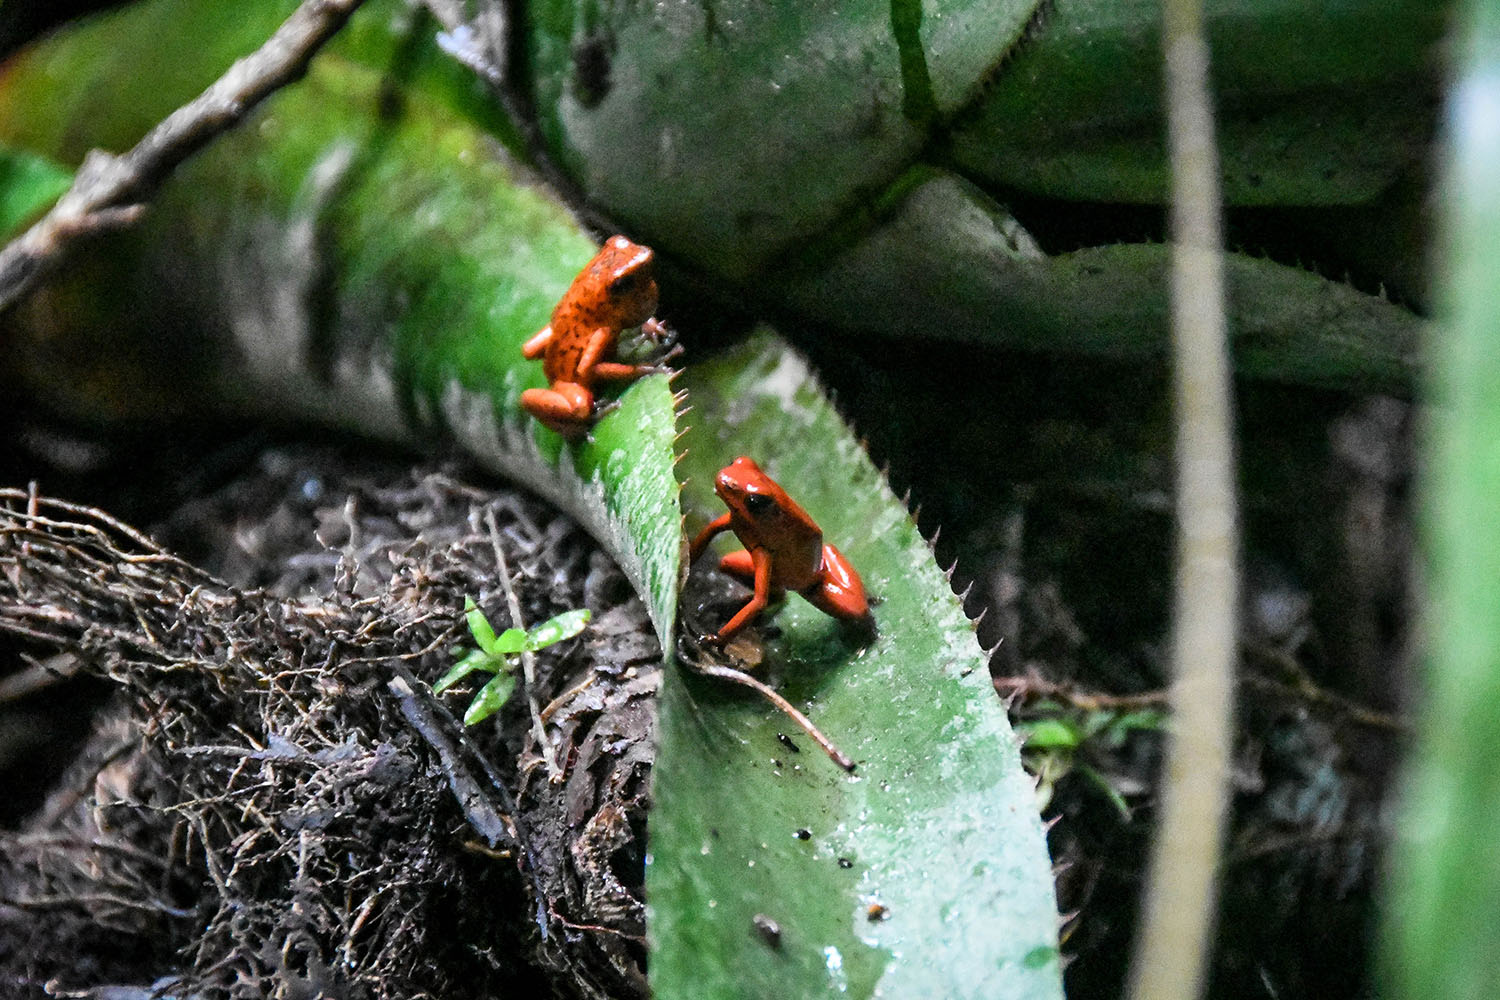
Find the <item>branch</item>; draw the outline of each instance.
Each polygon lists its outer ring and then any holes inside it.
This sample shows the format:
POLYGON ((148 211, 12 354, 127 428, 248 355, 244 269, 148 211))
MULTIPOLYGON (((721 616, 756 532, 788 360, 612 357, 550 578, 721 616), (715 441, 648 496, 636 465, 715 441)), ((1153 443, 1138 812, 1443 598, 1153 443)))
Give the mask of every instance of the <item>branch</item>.
POLYGON ((0 313, 11 307, 59 265, 70 245, 82 236, 125 226, 139 218, 151 196, 179 164, 219 135, 243 121, 258 104, 277 89, 301 77, 314 54, 340 29, 362 0, 306 0, 256 52, 235 62, 226 73, 194 100, 168 115, 129 152, 118 156, 96 150, 86 155, 70 188, 42 219, 0 251, 0 313))

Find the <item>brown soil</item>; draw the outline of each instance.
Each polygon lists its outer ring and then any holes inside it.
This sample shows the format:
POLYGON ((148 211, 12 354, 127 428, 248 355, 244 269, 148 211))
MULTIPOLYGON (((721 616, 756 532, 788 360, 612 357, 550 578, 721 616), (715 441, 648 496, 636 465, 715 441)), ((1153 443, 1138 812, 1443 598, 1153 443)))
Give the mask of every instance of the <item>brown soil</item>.
POLYGON ((0 629, 18 638, 5 659, 40 688, 5 707, 100 702, 79 754, 36 809, 0 840, 0 968, 7 993, 175 981, 173 991, 235 996, 490 997, 519 986, 566 996, 643 996, 643 843, 659 650, 642 607, 619 572, 571 523, 517 492, 474 487, 458 469, 371 460, 341 448, 293 446, 264 449, 229 482, 179 506, 152 533, 182 560, 100 511, 12 491, 0 511, 0 629), (497 565, 502 551, 526 625, 582 605, 596 611, 585 635, 537 655, 535 696, 559 770, 552 781, 524 696, 467 733, 457 719, 477 683, 435 699, 428 690, 465 643, 463 598, 473 595, 497 630, 511 623, 497 565), (85 695, 53 678, 74 673, 106 679, 85 695))

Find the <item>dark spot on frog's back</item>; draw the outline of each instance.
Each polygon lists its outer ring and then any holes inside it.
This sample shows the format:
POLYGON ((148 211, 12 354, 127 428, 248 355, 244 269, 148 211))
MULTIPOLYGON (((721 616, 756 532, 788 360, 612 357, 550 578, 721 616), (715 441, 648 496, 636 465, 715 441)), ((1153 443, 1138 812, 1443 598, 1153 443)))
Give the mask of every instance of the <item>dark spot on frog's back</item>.
POLYGON ((573 68, 573 94, 584 108, 594 108, 607 96, 611 88, 611 74, 615 45, 614 38, 602 32, 596 31, 574 42, 571 53, 573 68))

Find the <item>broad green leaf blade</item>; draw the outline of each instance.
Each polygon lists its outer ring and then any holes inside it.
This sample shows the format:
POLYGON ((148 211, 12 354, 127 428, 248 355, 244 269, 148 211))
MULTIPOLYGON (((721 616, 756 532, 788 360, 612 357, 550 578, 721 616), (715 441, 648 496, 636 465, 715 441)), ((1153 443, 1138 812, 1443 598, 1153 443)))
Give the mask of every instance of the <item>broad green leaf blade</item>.
MULTIPOLYGON (((881 221, 850 248, 832 252, 817 274, 790 278, 783 287, 788 302, 821 322, 851 330, 872 329, 896 337, 922 336, 1010 345, 1036 351, 1084 353, 1121 357, 1164 357, 1168 347, 1167 248, 1159 244, 1121 244, 1047 256, 1004 208, 967 180, 947 171, 917 170, 881 214, 881 221)), ((1425 324, 1407 309, 1312 273, 1233 253, 1225 261, 1229 294, 1228 317, 1237 370, 1260 378, 1336 387, 1408 392, 1425 324)))
POLYGON ((1500 856, 1494 831, 1500 826, 1500 776, 1495 753, 1500 743, 1500 0, 1470 0, 1465 6, 1456 46, 1458 75, 1450 97, 1439 276, 1442 336, 1434 339, 1424 511, 1427 607, 1423 615, 1428 667, 1420 729, 1405 786, 1406 797, 1386 901, 1385 969, 1393 998, 1500 996, 1500 856))
POLYGON ((736 281, 779 266, 787 248, 827 229, 871 190, 881 190, 922 152, 939 118, 954 113, 981 88, 1024 32, 1038 0, 951 0, 940 5, 914 0, 851 0, 840 4, 717 0, 711 4, 612 4, 603 9, 592 0, 530 0, 524 28, 540 125, 555 155, 581 184, 587 197, 660 247, 736 281))
POLYGON ((6 238, 21 226, 50 206, 70 186, 72 175, 70 171, 48 159, 29 152, 0 145, 0 238, 6 238))
POLYGON ((517 682, 516 675, 510 670, 501 670, 476 694, 465 712, 463 719, 465 725, 471 726, 479 723, 504 707, 513 692, 517 682))
POLYGON ((723 510, 710 490, 716 470, 739 453, 756 458, 820 524, 882 602, 874 608, 879 637, 866 647, 794 595, 779 613, 763 672, 859 765, 855 776, 843 773, 773 709, 739 688, 685 674, 663 688, 648 885, 652 985, 657 1000, 776 996, 1041 998, 1060 996, 1055 899, 1036 799, 971 626, 911 520, 811 379, 802 360, 777 337, 763 332, 720 358, 696 361, 684 379, 695 409, 682 467, 692 528, 723 510), (774 921, 781 931, 777 945, 756 930, 757 917, 774 921), (777 735, 786 733, 801 749, 794 753, 777 735))
POLYGON ((472 650, 460 660, 432 686, 433 694, 441 694, 474 672, 484 672, 495 673, 499 668, 499 661, 480 650, 472 650))
MULTIPOLYGON (((1210 47, 1224 198, 1228 205, 1319 205, 1367 203, 1425 157, 1434 89, 1433 58, 1443 39, 1449 11, 1435 0, 1256 0, 1205 0, 1203 13, 1210 47)), ((952 147, 958 168, 993 191, 1017 190, 1075 201, 1163 204, 1167 199, 1159 3, 1140 0, 1077 0, 1051 5, 980 100, 954 123, 952 147)))
POLYGON ((524 649, 535 651, 577 635, 587 626, 591 618, 591 612, 587 609, 579 609, 560 614, 533 628, 526 635, 524 642, 524 649))

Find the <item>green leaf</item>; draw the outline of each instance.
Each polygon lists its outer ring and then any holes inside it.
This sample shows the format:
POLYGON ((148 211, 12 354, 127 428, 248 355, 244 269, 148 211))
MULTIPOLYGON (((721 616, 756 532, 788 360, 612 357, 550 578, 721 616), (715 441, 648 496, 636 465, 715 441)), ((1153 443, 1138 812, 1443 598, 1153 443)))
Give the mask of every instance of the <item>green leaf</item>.
POLYGON ((509 671, 500 671, 475 695, 465 712, 463 719, 465 725, 471 726, 479 723, 504 707, 514 690, 517 682, 516 675, 509 671))
MULTIPOLYGON (((838 328, 860 327, 897 337, 930 336, 1001 344, 1031 350, 1142 358, 1166 354, 1168 248, 1159 244, 1124 244, 1083 248, 1064 254, 1044 255, 1007 209, 967 179, 944 170, 914 170, 856 244, 822 248, 819 270, 789 277, 778 291, 804 315, 838 328)), ((1311 272, 1233 253, 1225 261, 1231 339, 1238 371, 1265 379, 1335 387, 1409 391, 1424 323, 1409 310, 1311 272)))
POLYGON ((492 646, 491 653, 497 656, 507 656, 515 654, 527 648, 527 631, 514 627, 507 629, 498 636, 492 646))
POLYGON ((7 236, 51 205, 71 185, 72 173, 47 158, 0 144, 0 237, 7 236))
POLYGON ((1123 735, 1135 731, 1161 731, 1167 727, 1171 715, 1163 709, 1142 709, 1117 716, 1112 719, 1108 727, 1111 733, 1123 735))
POLYGON ((1029 749, 1041 749, 1076 748, 1082 741, 1082 736, 1077 727, 1067 720, 1054 718, 1044 718, 1015 724, 1017 733, 1021 736, 1025 747, 1029 749))
POLYGON ((482 651, 491 655, 497 655, 496 643, 497 638, 493 628, 486 617, 471 598, 465 597, 465 612, 468 626, 471 634, 482 651))
POLYGON ((446 674, 433 685, 433 694, 441 694, 474 672, 496 673, 503 661, 499 661, 482 651, 474 649, 456 663, 446 674))
POLYGON ((862 640, 794 595, 776 616, 762 671, 859 766, 851 777, 806 743, 795 754, 777 735, 800 736, 778 712, 739 688, 677 670, 662 691, 647 888, 652 990, 658 1000, 710 997, 896 996, 1046 998, 1061 996, 1051 870, 1032 788, 970 624, 914 524, 811 378, 800 356, 764 330, 718 358, 698 360, 683 378, 695 410, 682 467, 690 528, 723 511, 711 489, 716 470, 738 454, 752 455, 803 506, 853 564, 874 596, 877 638, 862 640), (754 930, 757 914, 782 928, 775 948, 754 930), (869 921, 871 903, 889 907, 888 920, 869 921))
POLYGON ((946 3, 930 16, 916 0, 854 0, 838 4, 718 0, 711 4, 615 4, 602 14, 590 0, 531 0, 525 41, 541 127, 557 156, 585 186, 585 195, 665 249, 736 281, 783 265, 786 248, 835 224, 849 205, 882 188, 924 149, 937 116, 954 112, 976 93, 1027 27, 1039 0, 965 0, 946 3), (576 53, 608 45, 608 79, 590 81, 576 53), (665 177, 672 183, 642 183, 642 177, 665 177))
POLYGON ((589 623, 592 613, 585 608, 562 613, 532 628, 526 636, 524 648, 533 651, 541 649, 579 634, 589 623))
POLYGON ((1088 764, 1074 764, 1074 770, 1085 777, 1100 791, 1104 794, 1120 815, 1122 820, 1128 822, 1131 818, 1130 806, 1124 796, 1105 775, 1088 764))
MULTIPOLYGON (((1311 5, 1303 0, 1259 0, 1251 7, 1233 0, 1205 0, 1203 14, 1210 46, 1224 199, 1230 205, 1323 205, 1367 202, 1389 188, 1413 159, 1425 156, 1433 48, 1445 33, 1446 5, 1425 0, 1329 0, 1311 5)), ((955 125, 952 149, 962 172, 998 190, 1018 190, 1076 201, 1162 204, 1167 199, 1158 4, 1117 0, 1079 0, 1050 8, 981 98, 955 125)))
POLYGON ((1403 789, 1404 800, 1387 888, 1384 968, 1389 996, 1401 1000, 1435 997, 1488 997, 1500 990, 1500 855, 1494 831, 1500 827, 1500 774, 1495 765, 1500 740, 1500 464, 1500 191, 1500 0, 1468 0, 1457 20, 1453 56, 1457 71, 1450 100, 1436 275, 1441 294, 1440 334, 1432 343, 1427 461, 1423 462, 1423 629, 1427 674, 1417 686, 1426 695, 1403 789))

